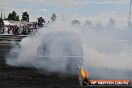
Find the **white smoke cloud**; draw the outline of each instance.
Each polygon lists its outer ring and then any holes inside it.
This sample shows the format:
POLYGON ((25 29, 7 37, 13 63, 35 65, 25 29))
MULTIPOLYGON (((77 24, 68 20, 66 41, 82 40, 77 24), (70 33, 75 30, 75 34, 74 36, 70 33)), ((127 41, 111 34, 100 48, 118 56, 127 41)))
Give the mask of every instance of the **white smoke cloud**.
MULTIPOLYGON (((92 29, 87 28, 77 25, 79 26, 72 26, 67 22, 57 21, 57 22, 49 24, 47 27, 43 28, 40 30, 38 35, 30 38, 24 38, 20 44, 21 48, 14 48, 11 52, 10 57, 7 57, 7 64, 11 65, 20 66, 28 66, 35 67, 39 69, 45 69, 52 72, 67 72, 67 68, 68 64, 69 66, 73 64, 76 60, 71 61, 70 64, 67 62, 67 58, 63 59, 57 56, 66 56, 68 52, 64 52, 66 46, 68 41, 75 46, 69 46, 69 43, 68 46, 70 48, 71 52, 69 51, 71 55, 74 51, 74 55, 82 51, 83 51, 83 55, 82 55, 84 62, 85 67, 89 69, 88 70, 93 78, 115 78, 113 79, 119 78, 123 79, 124 78, 132 78, 132 75, 129 74, 132 70, 130 67, 132 66, 131 62, 132 52, 131 54, 132 49, 131 47, 132 45, 130 35, 132 34, 127 31, 121 30, 116 29, 116 28, 112 30, 112 29, 107 28, 103 30, 98 30, 94 28, 92 29), (50 54, 48 54, 49 58, 45 59, 47 60, 42 60, 36 59, 38 48, 43 43, 47 45, 50 48, 44 48, 50 50, 50 54), (18 52, 15 52, 18 54, 18 58, 14 59, 14 56, 12 59, 11 56, 13 56, 14 50, 18 52), (65 37, 70 37, 70 39, 65 39, 65 37), (76 41, 77 38, 77 43, 71 42, 72 41, 76 41), (81 50, 77 47, 82 47, 81 50), (111 74, 109 76, 105 75, 107 74, 111 74), (106 71, 110 69, 108 72, 106 71)), ((75 68, 71 69, 74 70, 74 69, 75 68)), ((47 55, 46 53, 44 54, 47 55)))

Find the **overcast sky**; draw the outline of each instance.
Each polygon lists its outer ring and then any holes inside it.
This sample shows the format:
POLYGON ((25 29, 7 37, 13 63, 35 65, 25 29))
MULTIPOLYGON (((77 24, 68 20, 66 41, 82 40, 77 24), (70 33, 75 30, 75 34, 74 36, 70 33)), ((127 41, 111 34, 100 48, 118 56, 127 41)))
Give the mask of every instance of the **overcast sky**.
POLYGON ((21 13, 24 11, 27 11, 30 15, 30 21, 32 21, 36 19, 37 17, 41 16, 46 17, 50 17, 53 12, 54 12, 58 15, 64 15, 65 19, 67 17, 72 18, 76 18, 82 20, 89 19, 95 22, 101 22, 99 21, 106 23, 110 17, 114 18, 117 22, 123 23, 123 24, 127 22, 128 18, 129 6, 130 0, 0 0, 0 7, 3 8, 4 11, 6 15, 6 17, 8 13, 13 11, 14 9, 21 17, 21 13))

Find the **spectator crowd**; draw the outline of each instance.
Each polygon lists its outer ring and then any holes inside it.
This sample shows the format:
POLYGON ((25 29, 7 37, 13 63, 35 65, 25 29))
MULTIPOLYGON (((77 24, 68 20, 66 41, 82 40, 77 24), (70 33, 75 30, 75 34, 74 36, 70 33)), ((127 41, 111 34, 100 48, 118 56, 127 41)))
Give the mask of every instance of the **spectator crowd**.
POLYGON ((28 25, 9 25, 11 24, 7 25, 3 25, 0 29, 0 34, 7 34, 20 35, 28 35, 32 33, 33 31, 37 31, 37 30, 39 27, 37 23, 34 23, 31 25, 32 24, 28 25))

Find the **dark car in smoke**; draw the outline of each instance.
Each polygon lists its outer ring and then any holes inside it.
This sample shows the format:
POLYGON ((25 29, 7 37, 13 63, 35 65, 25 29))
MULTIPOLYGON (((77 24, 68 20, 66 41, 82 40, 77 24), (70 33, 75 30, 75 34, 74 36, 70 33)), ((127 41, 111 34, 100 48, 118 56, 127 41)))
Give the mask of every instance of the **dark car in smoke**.
POLYGON ((38 48, 37 55, 37 59, 39 67, 39 68, 43 68, 49 71, 66 72, 64 73, 75 74, 79 74, 77 73, 81 70, 79 70, 79 66, 82 66, 83 58, 83 53, 81 45, 81 42, 79 38, 75 33, 65 32, 54 32, 50 33, 46 34, 48 35, 43 36, 42 43, 38 48))

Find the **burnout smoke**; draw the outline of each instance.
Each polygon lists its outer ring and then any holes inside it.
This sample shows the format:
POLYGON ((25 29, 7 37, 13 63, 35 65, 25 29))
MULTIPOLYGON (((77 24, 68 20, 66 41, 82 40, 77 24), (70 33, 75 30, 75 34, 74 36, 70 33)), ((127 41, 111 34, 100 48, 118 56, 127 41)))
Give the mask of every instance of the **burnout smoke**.
MULTIPOLYGON (((67 65, 70 65, 71 65, 75 63, 74 59, 71 60, 70 64, 69 63, 66 57, 67 56, 75 56, 73 57, 78 59, 83 59, 85 67, 88 71, 90 75, 91 78, 95 78, 118 79, 132 79, 132 68, 131 70, 132 64, 132 58, 131 60, 132 54, 132 41, 130 37, 131 37, 128 31, 127 30, 123 30, 115 29, 114 30, 105 28, 104 30, 99 30, 98 31, 95 30, 100 28, 86 28, 81 26, 75 25, 77 26, 73 26, 68 22, 64 22, 56 21, 58 22, 48 24, 48 26, 39 30, 39 32, 34 36, 25 38, 20 42, 20 46, 12 49, 9 56, 6 60, 6 63, 10 65, 21 66, 28 66, 35 67, 39 69, 42 69, 47 70, 53 72, 67 72, 67 65), (66 47, 70 47, 70 51, 66 51, 66 47), (47 57, 47 59, 42 59, 41 56, 47 57), (47 46, 45 48, 43 44, 47 46)), ((74 67, 72 70, 74 71, 74 67)))

